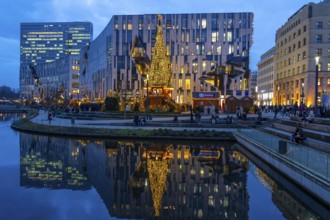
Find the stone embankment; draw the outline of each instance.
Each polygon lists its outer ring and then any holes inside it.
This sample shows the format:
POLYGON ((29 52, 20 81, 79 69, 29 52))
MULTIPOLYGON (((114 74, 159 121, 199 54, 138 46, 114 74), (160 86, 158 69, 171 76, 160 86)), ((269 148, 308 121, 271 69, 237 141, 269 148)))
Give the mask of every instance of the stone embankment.
POLYGON ((144 126, 139 127, 130 125, 112 124, 108 123, 107 125, 101 124, 84 124, 80 122, 80 124, 71 124, 68 119, 66 124, 60 123, 54 123, 57 119, 49 123, 45 120, 42 121, 45 123, 36 123, 32 120, 27 119, 23 119, 12 123, 11 127, 16 130, 38 134, 64 136, 84 138, 107 138, 130 139, 162 139, 208 141, 221 141, 219 140, 233 141, 234 137, 230 131, 225 131, 221 130, 196 128, 192 129, 183 127, 168 127, 164 126, 160 123, 156 126, 144 126))

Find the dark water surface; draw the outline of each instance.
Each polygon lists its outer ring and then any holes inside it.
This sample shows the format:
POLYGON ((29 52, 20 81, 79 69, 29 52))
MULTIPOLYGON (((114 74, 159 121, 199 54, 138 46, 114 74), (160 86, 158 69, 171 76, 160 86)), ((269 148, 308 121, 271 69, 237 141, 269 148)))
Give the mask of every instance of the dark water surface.
POLYGON ((13 131, 10 127, 11 122, 20 116, 0 114, 0 220, 32 219, 52 220, 91 219, 95 220, 118 219, 279 219, 322 219, 322 205, 315 204, 314 200, 305 199, 301 201, 295 198, 294 187, 289 190, 264 172, 263 165, 250 159, 238 149, 242 148, 236 143, 189 143, 173 141, 159 142, 72 139, 28 134, 13 131))

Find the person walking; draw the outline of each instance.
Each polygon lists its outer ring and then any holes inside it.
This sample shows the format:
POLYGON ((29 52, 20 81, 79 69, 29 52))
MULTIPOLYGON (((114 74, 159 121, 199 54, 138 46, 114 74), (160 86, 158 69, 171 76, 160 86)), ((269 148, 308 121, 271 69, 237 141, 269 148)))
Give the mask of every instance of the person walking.
POLYGON ((201 116, 198 110, 197 110, 195 114, 196 123, 199 124, 201 123, 201 116))
POLYGON ((321 118, 326 118, 326 108, 324 104, 320 107, 320 114, 321 118))
POLYGON ((279 109, 277 105, 275 108, 274 115, 274 119, 276 119, 279 109))
POLYGON ((49 124, 51 124, 52 118, 52 113, 50 111, 48 114, 48 118, 49 124))

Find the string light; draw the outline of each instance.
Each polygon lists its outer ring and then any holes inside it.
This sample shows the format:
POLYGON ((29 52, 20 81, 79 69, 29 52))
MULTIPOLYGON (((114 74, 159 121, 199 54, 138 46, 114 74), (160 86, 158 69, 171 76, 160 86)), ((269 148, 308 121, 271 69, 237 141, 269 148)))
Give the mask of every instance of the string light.
POLYGON ((149 73, 149 84, 151 87, 154 86, 165 86, 165 87, 169 86, 172 74, 171 69, 171 62, 170 57, 171 56, 167 55, 167 51, 164 45, 164 39, 162 31, 162 16, 158 14, 158 22, 156 40, 154 47, 152 50, 152 59, 150 68, 149 73))

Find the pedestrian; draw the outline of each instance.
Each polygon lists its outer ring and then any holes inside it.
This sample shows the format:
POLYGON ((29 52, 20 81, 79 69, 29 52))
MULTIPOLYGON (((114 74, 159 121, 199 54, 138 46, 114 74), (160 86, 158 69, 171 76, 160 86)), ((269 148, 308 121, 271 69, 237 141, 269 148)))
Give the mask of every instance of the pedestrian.
POLYGON ((198 110, 197 110, 195 114, 196 123, 199 124, 201 123, 201 116, 198 110))
POLYGON ((134 117, 134 125, 137 126, 139 125, 139 117, 140 116, 136 115, 134 117))
POLYGON ((238 120, 242 119, 242 115, 241 108, 239 105, 236 107, 236 115, 238 119, 238 120))
POLYGON ((50 125, 52 120, 52 115, 50 111, 48 114, 48 119, 50 125))
POLYGON ((323 104, 320 109, 320 114, 321 118, 326 118, 326 108, 324 104, 323 104))
MULTIPOLYGON (((293 116, 297 116, 298 109, 299 107, 298 106, 298 102, 297 100, 293 106, 293 116)), ((301 102, 300 107, 302 104, 301 102)))
POLYGON ((274 119, 276 119, 277 115, 279 110, 277 106, 275 108, 274 115, 274 119))

